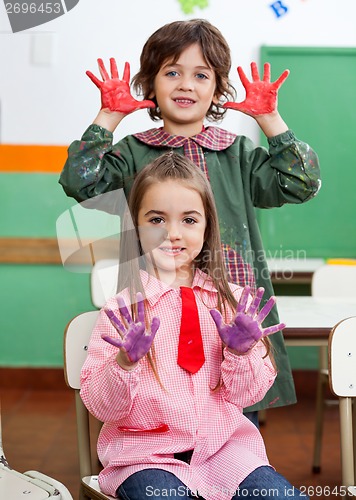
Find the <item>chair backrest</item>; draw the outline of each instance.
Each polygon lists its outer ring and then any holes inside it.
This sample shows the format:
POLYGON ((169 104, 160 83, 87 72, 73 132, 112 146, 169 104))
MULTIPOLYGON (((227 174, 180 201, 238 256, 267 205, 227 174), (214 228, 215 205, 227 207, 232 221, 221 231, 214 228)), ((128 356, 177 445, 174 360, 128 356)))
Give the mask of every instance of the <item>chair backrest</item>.
POLYGON ((329 375, 330 387, 333 393, 338 396, 351 398, 356 397, 356 317, 350 317, 339 322, 332 330, 329 337, 329 375))
POLYGON ((119 261, 116 259, 103 259, 97 261, 93 266, 91 273, 91 298, 94 306, 100 308, 104 306, 108 299, 117 294, 117 288, 119 265, 119 261))
POLYGON ((94 448, 101 426, 100 422, 90 415, 80 396, 80 377, 81 369, 87 356, 87 351, 90 337, 96 322, 99 315, 99 311, 89 311, 78 315, 69 322, 66 328, 64 338, 64 374, 67 385, 74 390, 75 394, 78 444, 79 464, 81 483, 81 488, 84 488, 86 498, 110 500, 114 500, 114 498, 102 493, 98 483, 97 476, 99 465, 97 459, 93 467, 92 458, 92 451, 91 440, 94 448))
POLYGON ((71 320, 67 326, 65 331, 64 346, 64 371, 66 383, 70 388, 78 390, 80 389, 80 374, 82 366, 87 356, 87 349, 90 337, 99 314, 99 311, 89 311, 78 315, 71 320))
POLYGON ((314 273, 312 279, 312 295, 316 297, 356 297, 356 265, 342 265, 326 264, 319 267, 314 273))
POLYGON ((355 423, 353 407, 356 395, 356 315, 340 321, 332 330, 329 337, 329 383, 331 391, 339 398, 340 428, 341 460, 342 480, 341 484, 345 485, 351 495, 355 495, 356 491, 355 484, 355 471, 354 467, 355 459, 355 423))
POLYGON ((78 446, 80 474, 82 478, 86 476, 91 476, 93 472, 91 457, 91 445, 90 441, 91 437, 89 422, 89 413, 82 401, 80 395, 80 375, 81 369, 87 356, 87 350, 91 334, 100 311, 89 311, 78 315, 71 320, 66 327, 64 339, 64 370, 65 380, 68 386, 75 390, 78 446))

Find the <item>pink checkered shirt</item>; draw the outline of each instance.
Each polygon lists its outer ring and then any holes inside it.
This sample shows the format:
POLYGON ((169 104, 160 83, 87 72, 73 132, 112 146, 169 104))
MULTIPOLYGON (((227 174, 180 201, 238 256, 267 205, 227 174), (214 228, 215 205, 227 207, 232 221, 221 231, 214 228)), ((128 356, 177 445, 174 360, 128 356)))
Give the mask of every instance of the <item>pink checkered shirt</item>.
MULTIPOLYGON (((98 442, 98 455, 104 467, 98 478, 103 492, 114 496, 117 488, 126 478, 138 471, 148 468, 158 468, 171 472, 193 491, 197 491, 207 500, 230 500, 239 484, 256 468, 268 464, 264 443, 259 431, 242 413, 242 409, 261 400, 274 381, 275 373, 269 358, 264 358, 265 348, 260 342, 246 356, 237 356, 226 350, 222 351, 221 341, 209 312, 217 303, 217 292, 212 283, 203 272, 197 269, 192 286, 196 297, 206 360, 202 368, 193 375, 177 365, 178 338, 181 315, 180 290, 169 287, 143 271, 141 275, 147 299, 147 317, 158 316, 161 321, 154 343, 159 375, 164 389, 158 383, 146 358, 142 359, 133 371, 124 371, 116 362, 117 349, 103 340, 100 335, 119 336, 102 310, 93 331, 88 350, 88 356, 81 373, 81 397, 91 413, 104 423, 98 442), (175 458, 173 454, 194 449, 190 465, 175 458), (222 387, 215 391, 211 390, 221 379, 222 387), (166 432, 158 432, 164 424, 166 432)), ((113 298, 106 304, 119 315, 117 300, 113 298)), ((230 285, 237 299, 240 295, 242 288, 230 285)), ((230 322, 233 315, 231 310, 225 320, 230 322)), ((127 290, 122 295, 129 305, 127 290)))

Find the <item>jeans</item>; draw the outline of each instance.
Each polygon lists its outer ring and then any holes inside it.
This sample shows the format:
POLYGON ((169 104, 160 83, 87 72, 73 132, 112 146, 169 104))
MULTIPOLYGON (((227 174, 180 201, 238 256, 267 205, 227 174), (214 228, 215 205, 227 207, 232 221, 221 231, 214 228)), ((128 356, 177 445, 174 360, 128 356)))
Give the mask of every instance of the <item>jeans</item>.
POLYGON ((259 420, 258 411, 254 411, 252 412, 248 412, 244 413, 244 416, 247 417, 259 430, 259 420))
MULTIPOLYGON (((175 476, 171 473, 160 469, 146 469, 133 474, 125 480, 117 490, 116 495, 122 500, 143 500, 149 498, 156 500, 164 500, 168 498, 176 498, 184 500, 197 499, 203 500, 203 497, 198 496, 193 493, 175 476)), ((263 466, 256 469, 243 480, 236 492, 231 492, 231 499, 235 500, 243 498, 248 498, 258 500, 288 500, 294 498, 300 498, 308 500, 309 498, 291 485, 285 478, 268 466, 263 466)), ((219 499, 220 496, 218 490, 210 492, 214 498, 219 499)))

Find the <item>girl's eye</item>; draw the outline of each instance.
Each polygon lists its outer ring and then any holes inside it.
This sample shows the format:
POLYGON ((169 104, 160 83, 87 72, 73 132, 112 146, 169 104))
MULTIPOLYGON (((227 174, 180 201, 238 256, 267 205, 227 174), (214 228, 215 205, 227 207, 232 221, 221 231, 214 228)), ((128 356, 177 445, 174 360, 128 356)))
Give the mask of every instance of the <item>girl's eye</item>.
POLYGON ((155 217, 149 220, 149 222, 151 222, 153 224, 159 224, 164 222, 164 220, 160 217, 155 217))
POLYGON ((185 218, 184 221, 186 223, 190 225, 195 224, 196 222, 196 220, 192 218, 188 217, 189 218, 185 218))
POLYGON ((178 75, 178 72, 173 70, 168 72, 167 71, 166 76, 170 76, 174 77, 178 75))
POLYGON ((202 73, 200 73, 195 76, 199 79, 208 79, 208 76, 202 73))

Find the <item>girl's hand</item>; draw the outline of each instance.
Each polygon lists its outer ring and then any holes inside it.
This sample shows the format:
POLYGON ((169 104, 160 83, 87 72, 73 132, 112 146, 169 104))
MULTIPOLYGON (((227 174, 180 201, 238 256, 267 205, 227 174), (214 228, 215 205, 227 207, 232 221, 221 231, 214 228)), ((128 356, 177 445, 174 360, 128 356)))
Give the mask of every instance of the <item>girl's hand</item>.
POLYGON ((246 354, 261 338, 272 334, 285 328, 285 324, 282 323, 263 329, 261 325, 264 320, 270 312, 276 301, 275 297, 270 297, 262 309, 258 311, 259 306, 264 293, 264 288, 259 288, 249 307, 247 309, 247 302, 250 291, 250 287, 246 286, 243 291, 237 306, 237 313, 235 318, 230 325, 225 324, 219 311, 211 309, 210 313, 217 327, 218 332, 224 344, 230 349, 237 354, 246 354))
POLYGON ((124 71, 122 80, 120 80, 115 59, 111 57, 110 62, 111 78, 108 74, 106 70, 102 59, 98 59, 99 70, 103 81, 99 80, 94 74, 89 71, 86 72, 87 75, 100 90, 101 96, 102 109, 107 109, 113 112, 118 112, 126 115, 137 110, 147 108, 154 108, 155 106, 154 102, 149 100, 138 101, 130 94, 130 67, 128 62, 125 63, 124 71))
POLYGON ((119 348, 121 352, 125 353, 127 358, 130 363, 136 363, 148 353, 160 324, 159 318, 154 317, 151 322, 150 331, 146 331, 145 323, 144 304, 142 293, 137 293, 138 316, 138 320, 134 322, 128 310, 122 297, 118 297, 119 310, 127 325, 127 328, 124 325, 111 309, 104 310, 113 325, 120 335, 121 339, 111 337, 103 334, 102 338, 109 343, 119 348))
POLYGON ((269 114, 277 111, 277 95, 279 89, 290 73, 289 70, 285 70, 275 82, 270 82, 270 63, 264 63, 264 73, 263 80, 260 80, 259 74, 256 63, 252 61, 251 66, 252 81, 250 82, 241 67, 237 68, 238 73, 246 92, 246 96, 244 101, 240 103, 230 102, 226 102, 222 107, 238 110, 250 116, 255 117, 260 115, 269 114))

